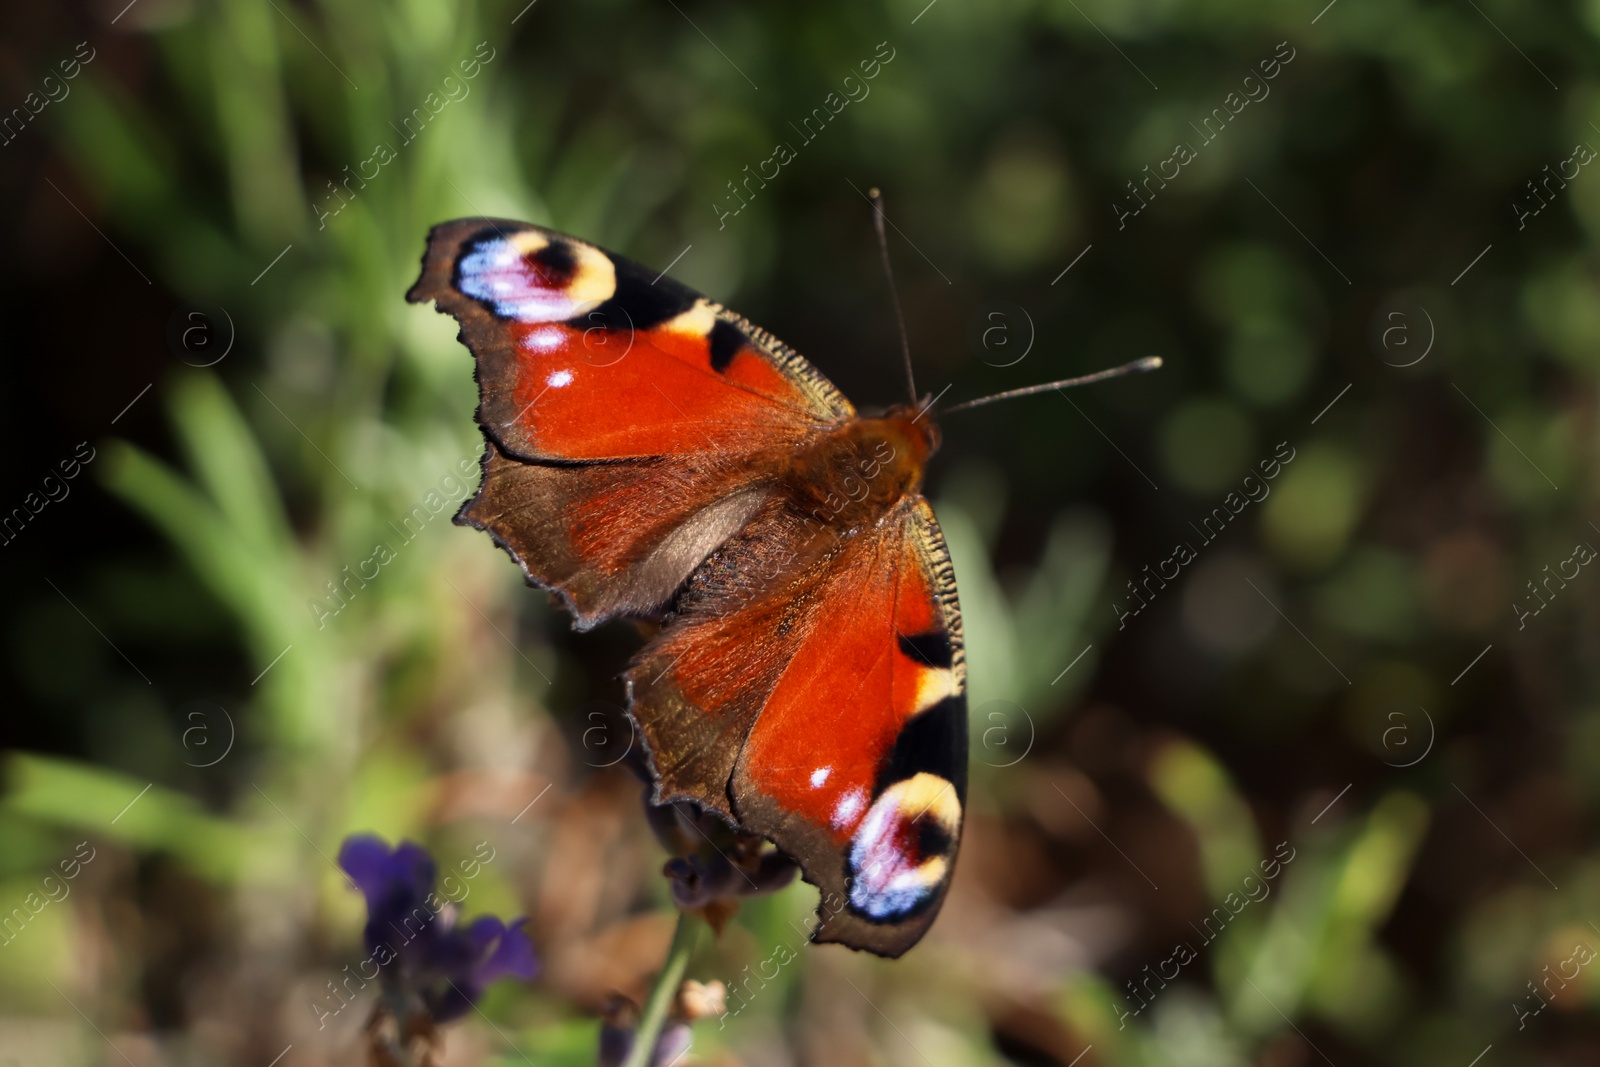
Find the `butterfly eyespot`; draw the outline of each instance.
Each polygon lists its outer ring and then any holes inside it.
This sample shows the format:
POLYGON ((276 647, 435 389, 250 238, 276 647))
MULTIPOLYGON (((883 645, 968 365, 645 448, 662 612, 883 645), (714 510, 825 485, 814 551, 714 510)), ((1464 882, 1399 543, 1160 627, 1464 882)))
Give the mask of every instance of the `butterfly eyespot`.
POLYGON ((854 832, 849 859, 849 896, 852 909, 876 921, 900 920, 912 916, 935 901, 948 874, 961 814, 961 805, 951 781, 923 771, 884 789, 854 832))
POLYGON ((485 304, 499 317, 527 323, 552 323, 564 321, 613 297, 617 287, 616 269, 608 256, 591 246, 564 240, 554 240, 535 230, 518 231, 506 236, 498 227, 488 229, 465 241, 455 268, 455 287, 485 304))

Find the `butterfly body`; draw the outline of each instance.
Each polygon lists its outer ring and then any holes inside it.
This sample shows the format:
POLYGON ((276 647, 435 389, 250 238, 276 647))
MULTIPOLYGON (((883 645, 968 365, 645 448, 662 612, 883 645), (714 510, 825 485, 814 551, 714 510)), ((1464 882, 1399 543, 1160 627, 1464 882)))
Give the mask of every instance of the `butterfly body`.
POLYGON ((820 524, 838 527, 840 534, 872 525, 919 495, 926 463, 939 444, 932 420, 919 424, 906 409, 892 409, 882 418, 854 418, 794 457, 785 486, 796 509, 820 524))
POLYGON ((948 553, 920 486, 939 437, 927 404, 863 418, 807 361, 758 328, 673 281, 574 238, 520 223, 469 218, 434 228, 412 301, 431 299, 456 318, 477 363, 485 479, 456 521, 488 531, 535 583, 559 595, 581 630, 620 616, 663 622, 625 673, 631 715, 647 750, 658 802, 690 800, 772 841, 794 858, 823 895, 815 937, 895 957, 914 945, 937 915, 953 871, 964 812, 967 730, 960 618, 948 553))

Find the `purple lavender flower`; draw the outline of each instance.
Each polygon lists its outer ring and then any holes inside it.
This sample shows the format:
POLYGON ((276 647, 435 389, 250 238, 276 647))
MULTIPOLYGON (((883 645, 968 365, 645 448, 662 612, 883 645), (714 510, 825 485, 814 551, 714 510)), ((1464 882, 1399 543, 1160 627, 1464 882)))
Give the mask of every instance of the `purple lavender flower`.
POLYGON ((374 835, 352 835, 342 845, 338 862, 367 899, 369 917, 364 930, 365 943, 381 973, 390 1006, 399 1015, 423 1015, 434 1023, 443 1023, 467 1013, 489 983, 503 977, 533 979, 540 969, 532 943, 525 930, 526 917, 507 924, 492 916, 482 916, 465 925, 459 922, 455 903, 436 894, 437 864, 422 846, 404 841, 392 850, 383 839, 374 835))

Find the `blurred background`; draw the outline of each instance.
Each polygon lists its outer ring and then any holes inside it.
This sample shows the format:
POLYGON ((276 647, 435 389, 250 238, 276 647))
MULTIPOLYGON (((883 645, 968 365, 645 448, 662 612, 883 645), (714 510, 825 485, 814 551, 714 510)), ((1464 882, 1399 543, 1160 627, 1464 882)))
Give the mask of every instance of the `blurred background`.
MULTIPOLYGON (((591 1064, 607 994, 641 995, 671 936, 662 852, 644 826, 618 677, 639 637, 626 625, 579 636, 485 536, 448 523, 480 449, 470 360, 447 318, 404 302, 431 223, 478 213, 525 219, 576 234, 676 276, 783 337, 863 407, 900 399, 895 336, 863 191, 882 186, 920 386, 954 401, 1161 354, 1160 373, 950 416, 928 486, 954 553, 969 644, 973 785, 956 887, 930 936, 902 962, 807 947, 728 1019, 700 1022, 687 1064, 1496 1065, 1600 1063, 1599 982, 1584 965, 1600 944, 1600 593, 1595 378, 1600 369, 1599 3, 1492 0, 926 1, 752 7, 714 1, 98 0, 0 10, 3 374, 4 765, 0 765, 0 1065, 359 1063, 365 1003, 325 1020, 313 1005, 359 959, 364 906, 328 860, 356 830, 423 841, 447 867, 491 843, 466 914, 528 915, 545 970, 534 984, 502 983, 446 1037, 449 1064, 591 1064), (782 141, 794 152, 775 179, 734 190, 782 141), (386 545, 379 577, 330 594, 386 545)), ((733 984, 798 939, 816 891, 800 885, 747 905, 688 973, 733 984)))

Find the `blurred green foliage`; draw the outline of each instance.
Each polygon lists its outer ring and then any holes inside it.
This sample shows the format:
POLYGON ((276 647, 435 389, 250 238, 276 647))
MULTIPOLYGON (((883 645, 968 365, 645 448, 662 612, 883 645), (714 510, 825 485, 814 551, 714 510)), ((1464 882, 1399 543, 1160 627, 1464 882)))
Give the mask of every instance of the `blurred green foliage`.
MULTIPOLYGON (((1160 374, 951 417, 930 487, 956 562, 968 636, 974 781, 959 887, 929 942, 899 964, 807 948, 735 1018, 697 1027, 706 1063, 1428 1064, 1593 1062, 1597 984, 1586 974, 1518 1028, 1525 985, 1599 929, 1600 605, 1586 572, 1521 628, 1509 604, 1597 530, 1594 379, 1600 368, 1600 177, 1583 171, 1520 228, 1513 204, 1578 141, 1600 142, 1600 4, 1025 0, 754 8, 717 4, 145 0, 42 14, 29 76, 82 36, 104 53, 17 144, 34 221, 15 227, 20 290, 138 301, 140 333, 86 314, 78 340, 11 383, 88 397, 101 498, 65 502, 11 551, 9 659, 26 717, 65 725, 45 744, 7 756, 0 807, 0 909, 19 907, 86 836, 104 852, 67 899, 32 913, 0 950, 0 1044, 29 1062, 100 1062, 107 1054, 86 1018, 142 1063, 263 1063, 289 1042, 303 1062, 349 1062, 304 1006, 356 951, 362 907, 327 858, 356 829, 421 839, 446 858, 487 837, 502 850, 474 907, 532 914, 549 969, 539 986, 496 989, 459 1047, 463 1062, 591 1063, 599 995, 649 972, 667 899, 625 769, 591 757, 592 731, 615 731, 627 632, 576 636, 485 539, 447 524, 479 449, 470 363, 447 319, 403 302, 430 224, 468 214, 506 215, 561 228, 672 273, 792 342, 862 406, 898 397, 895 342, 860 190, 883 187, 920 384, 960 399, 1162 353, 1160 374), (741 213, 720 222, 714 204, 884 41, 895 58, 741 213), (1135 219, 1112 207, 1283 41, 1296 56, 1135 219), (1297 858, 1137 1016, 1130 991, 1280 843, 1297 858), (227 311, 233 348, 214 368, 173 349, 158 324, 194 306, 227 311), (1195 529, 1281 441, 1296 457, 1214 542, 1195 529), (993 298, 1027 310, 1030 356, 1002 369, 979 342, 993 298), (1129 588, 1182 540, 1199 554, 1128 619, 1129 588), (382 544, 396 557, 331 614, 314 609, 382 544), (411 137, 398 126, 450 77, 466 88, 411 137), (333 189, 382 144, 395 156, 359 188, 333 189), (52 547, 74 507, 90 522, 68 561, 52 547), (147 380, 156 388, 120 427, 111 418, 147 380)), ((800 886, 749 905, 690 973, 731 983, 796 933, 815 896, 800 886)), ((24 482, 64 452, 49 419, 8 387, 6 414, 35 431, 24 482)))

